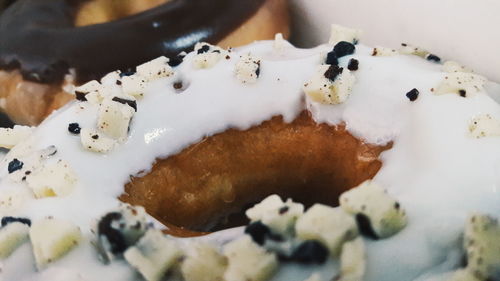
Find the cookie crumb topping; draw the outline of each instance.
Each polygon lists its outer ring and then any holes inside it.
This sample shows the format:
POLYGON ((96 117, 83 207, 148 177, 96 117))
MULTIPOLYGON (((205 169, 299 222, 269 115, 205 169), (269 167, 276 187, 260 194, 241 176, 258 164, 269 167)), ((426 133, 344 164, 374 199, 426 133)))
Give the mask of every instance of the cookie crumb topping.
POLYGON ((480 138, 487 137, 500 136, 500 120, 491 116, 490 114, 482 114, 473 118, 470 122, 468 127, 469 135, 474 138, 480 138))
POLYGON ((451 72, 453 73, 448 73, 437 87, 433 93, 438 95, 445 94, 454 94, 463 95, 466 93, 467 97, 482 91, 487 80, 483 77, 479 75, 471 73, 463 72, 451 72))
POLYGON ((13 159, 13 160, 9 162, 8 167, 8 172, 10 173, 14 173, 14 172, 19 170, 23 168, 24 163, 16 158, 13 159))
POLYGON ((241 56, 240 60, 236 63, 235 70, 236 79, 242 83, 256 83, 259 76, 260 75, 261 61, 259 58, 254 57, 250 54, 246 54, 248 55, 241 56))
POLYGON ((76 135, 80 134, 81 128, 78 123, 74 122, 75 123, 70 123, 68 126, 68 131, 71 133, 76 135))
POLYGON ((364 182, 360 185, 342 194, 339 199, 341 208, 348 213, 355 215, 361 232, 371 238, 377 239, 390 237, 398 232, 406 226, 407 222, 405 211, 401 208, 400 204, 387 194, 384 189, 372 181, 369 180, 364 182))
POLYGON ((34 128, 27 126, 16 125, 12 128, 0 128, 0 147, 3 148, 10 149, 22 141, 29 137, 32 133, 34 128))
POLYGON ((45 268, 50 264, 61 258, 79 244, 82 238, 81 232, 79 228, 71 222, 65 220, 50 218, 46 218, 34 222, 29 231, 29 236, 31 241, 37 268, 41 270, 45 268))
POLYGON ((474 214, 469 217, 465 227, 464 244, 467 254, 467 264, 466 269, 476 277, 481 280, 498 280, 500 277, 500 226, 497 219, 487 215, 479 214, 474 214))
POLYGON ((196 54, 193 59, 193 64, 194 68, 198 69, 211 68, 227 55, 228 52, 221 48, 204 42, 196 43, 194 50, 196 54))
POLYGON ((359 61, 357 59, 351 58, 353 59, 350 59, 348 64, 347 69, 351 70, 349 71, 354 71, 358 70, 359 66, 359 61))
POLYGON ((320 65, 317 72, 309 81, 305 83, 303 89, 306 94, 314 101, 326 104, 339 104, 346 101, 350 94, 355 81, 354 75, 347 69, 333 65, 320 65))
POLYGON ((339 42, 344 41, 349 42, 356 45, 359 40, 362 33, 361 30, 344 27, 336 24, 332 24, 331 26, 331 30, 329 42, 330 45, 334 45, 338 43, 339 42))
POLYGON ((406 93, 406 97, 411 101, 416 101, 419 95, 419 91, 415 88, 413 88, 413 89, 406 93))

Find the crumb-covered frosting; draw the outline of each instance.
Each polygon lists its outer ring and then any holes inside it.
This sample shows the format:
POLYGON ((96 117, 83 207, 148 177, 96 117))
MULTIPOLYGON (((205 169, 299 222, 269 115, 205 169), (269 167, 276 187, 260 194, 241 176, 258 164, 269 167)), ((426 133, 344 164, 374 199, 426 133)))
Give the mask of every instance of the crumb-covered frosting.
MULTIPOLYGON (((466 73, 449 63, 445 70, 440 64, 418 56, 391 52, 391 56, 372 56, 373 49, 359 44, 344 56, 338 56, 335 66, 344 68, 346 74, 352 58, 359 62, 359 68, 348 73, 354 77, 348 95, 340 104, 321 104, 304 92, 304 86, 325 62, 325 56, 340 41, 357 42, 358 31, 344 30, 334 43, 307 50, 294 48, 283 41, 277 49, 272 41, 256 43, 224 54, 214 47, 201 44, 197 51, 187 54, 177 66, 167 66, 168 61, 162 60, 134 73, 115 73, 76 90, 79 99, 53 114, 2 159, 0 170, 0 216, 28 218, 33 225, 61 223, 60 232, 45 241, 31 227, 29 231, 34 241, 44 249, 35 257, 23 226, 9 232, 15 241, 22 241, 1 264, 1 277, 6 280, 135 280, 141 275, 151 280, 164 272, 186 272, 195 278, 204 267, 191 251, 214 258, 215 278, 222 276, 248 276, 257 280, 323 280, 357 278, 368 281, 445 280, 454 276, 466 276, 461 266, 464 249, 461 239, 469 212, 500 216, 498 197, 500 161, 500 138, 493 133, 479 139, 470 135, 470 121, 486 113, 494 120, 500 119, 500 106, 484 91, 482 79, 460 77, 452 81, 466 82, 467 99, 455 93, 454 83, 440 87, 447 76, 466 73), (280 114, 289 123, 304 109, 308 109, 317 123, 344 124, 350 133, 368 143, 381 145, 392 143, 392 148, 382 154, 383 166, 374 179, 393 199, 378 203, 397 202, 406 210, 406 227, 384 239, 375 240, 359 236, 355 217, 338 207, 317 205, 305 211, 287 201, 272 206, 270 215, 253 214, 254 224, 245 236, 243 228, 221 231, 202 238, 176 239, 175 246, 152 232, 128 246, 129 252, 120 252, 107 265, 97 258, 95 226, 101 218, 119 208, 118 198, 130 177, 149 170, 156 159, 170 156, 208 136, 221 132, 228 128, 247 129, 280 114), (68 179, 62 172, 57 178, 64 194, 45 197, 36 196, 29 183, 36 173, 56 166, 63 162, 72 170, 68 179), (259 58, 261 70, 257 83, 242 83, 234 76, 239 57, 249 53, 259 58), (170 262, 176 258, 177 245, 184 251, 187 264, 177 270, 170 262), (68 241, 76 241, 69 251, 51 251, 46 243, 56 246, 68 241), (157 241, 166 248, 173 249, 168 256, 149 247, 157 241), (418 100, 410 103, 406 94, 412 89, 419 89, 418 100), (189 250, 194 241, 212 243, 216 249, 204 246, 189 250), (252 256, 231 258, 241 250, 252 252, 252 256), (120 112, 111 116, 105 114, 107 104, 120 112), (333 236, 324 236, 326 223, 332 225, 333 236), (434 93, 431 89, 450 90, 451 95, 434 93), (301 239, 296 243, 287 243, 287 236, 301 239), (254 241, 258 235, 264 236, 262 245, 254 241), (99 126, 112 123, 112 132, 99 126), (248 262, 255 265, 255 271, 248 271, 248 262), (276 233, 284 237, 285 241, 277 241, 276 233), (282 262, 283 255, 293 262, 282 262), (317 225, 316 220, 327 222, 317 225)), ((119 218, 112 217, 108 228, 120 230, 119 218)), ((0 229, 0 245, 3 231, 12 227, 0 229)))

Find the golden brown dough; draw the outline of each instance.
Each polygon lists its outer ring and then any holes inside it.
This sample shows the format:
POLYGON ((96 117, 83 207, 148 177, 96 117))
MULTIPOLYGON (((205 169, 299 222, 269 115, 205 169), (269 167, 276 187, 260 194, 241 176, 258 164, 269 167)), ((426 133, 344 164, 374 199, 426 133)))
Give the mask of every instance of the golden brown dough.
POLYGON ((316 124, 307 113, 303 112, 293 123, 284 123, 281 117, 276 117, 246 131, 232 129, 222 133, 206 138, 200 142, 185 149, 180 153, 165 159, 158 160, 150 173, 142 177, 134 177, 125 188, 126 193, 121 196, 121 200, 132 204, 143 205, 149 213, 164 223, 185 227, 192 230, 209 230, 226 219, 230 214, 241 213, 244 207, 257 202, 274 193, 309 205, 316 202, 336 204, 340 193, 374 176, 381 166, 377 156, 389 146, 381 147, 365 144, 348 133, 342 126, 332 127, 325 124, 316 124))
MULTIPOLYGON (((42 84, 24 80, 18 71, 0 71, 0 110, 4 112, 17 124, 32 125, 37 125, 53 111, 69 101, 74 97, 64 91, 61 85, 42 84)), ((263 6, 250 18, 234 31, 217 43, 222 47, 226 48, 244 45, 257 40, 272 39, 276 33, 282 32, 286 38, 289 34, 289 18, 286 0, 267 0, 263 6)), ((116 19, 148 9, 170 0, 94 0, 83 3, 75 20, 76 25, 86 25, 104 22, 116 19)))

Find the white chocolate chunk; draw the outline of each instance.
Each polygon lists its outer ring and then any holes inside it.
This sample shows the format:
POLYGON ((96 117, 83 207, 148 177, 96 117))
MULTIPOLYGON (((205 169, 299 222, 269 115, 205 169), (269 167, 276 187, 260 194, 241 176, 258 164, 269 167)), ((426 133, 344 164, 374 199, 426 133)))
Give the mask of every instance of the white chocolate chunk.
POLYGON ((224 281, 223 276, 228 264, 227 258, 220 254, 218 250, 212 244, 201 242, 191 244, 191 251, 188 252, 186 257, 181 266, 181 271, 185 281, 224 281))
POLYGON ((99 93, 103 91, 103 87, 98 81, 94 80, 93 80, 75 88, 75 93, 89 94, 90 93, 99 93))
POLYGON ((259 59, 248 54, 241 57, 240 60, 236 63, 235 70, 235 74, 238 81, 242 83, 253 83, 257 82, 260 70, 260 59, 259 59))
POLYGON ((391 48, 382 47, 378 46, 374 48, 372 52, 372 56, 394 56, 399 54, 400 53, 396 50, 391 48))
POLYGON ((403 43, 401 47, 398 51, 401 54, 412 55, 414 55, 424 58, 430 53, 427 50, 417 47, 404 43, 403 43))
POLYGON ((238 281, 262 281, 267 280, 273 275, 277 268, 278 262, 276 255, 273 253, 268 252, 257 244, 253 242, 249 236, 246 235, 227 244, 226 244, 223 251, 229 262, 228 267, 224 275, 225 280, 238 281))
POLYGON ((174 73, 172 69, 168 63, 170 61, 166 56, 162 56, 147 62, 136 67, 137 74, 142 77, 146 78, 149 81, 153 81, 161 78, 170 76, 174 73))
POLYGON ((28 240, 29 226, 23 223, 17 222, 13 222, 8 224, 0 229, 0 259, 4 259, 6 258, 23 243, 28 240))
POLYGON ((26 180, 29 186, 32 190, 36 198, 39 198, 55 196, 66 196, 72 192, 77 181, 77 177, 75 173, 66 161, 58 160, 57 162, 46 165, 32 173, 26 180))
POLYGON ((474 94, 483 90, 484 85, 487 81, 486 78, 476 74, 464 72, 454 72, 446 75, 442 82, 435 88, 437 89, 433 92, 438 95, 443 94, 447 94, 451 93, 458 94, 465 97, 471 96, 471 94, 474 94))
POLYGON ((16 188, 11 189, 7 189, 0 192, 0 216, 6 216, 16 211, 22 206, 29 200, 34 199, 34 196, 31 191, 27 188, 22 189, 16 188))
POLYGON ((473 214, 468 220, 465 227, 464 244, 467 254, 467 268, 476 278, 484 280, 500 280, 500 226, 497 219, 487 215, 473 214))
POLYGON ((114 101, 110 99, 105 99, 101 105, 99 110, 97 122, 98 130, 103 133, 112 138, 117 140, 126 138, 128 134, 129 125, 135 111, 131 106, 114 101))
POLYGON ((286 44, 282 33, 276 33, 275 36, 273 44, 273 49, 277 52, 281 52, 285 48, 286 44))
POLYGON ((367 180, 357 187, 343 193, 339 199, 341 208, 345 210, 346 212, 354 215, 363 214, 369 219, 371 226, 378 238, 385 238, 394 235, 406 226, 407 222, 407 218, 405 212, 401 207, 398 202, 388 195, 383 188, 378 185, 371 180, 367 180))
POLYGON ((149 228, 147 222, 145 209, 140 206, 132 206, 128 204, 121 204, 118 208, 104 215, 98 223, 97 230, 97 242, 98 249, 105 262, 112 260, 116 257, 121 257, 121 256, 126 248, 135 244, 146 232, 149 228), (124 243, 125 249, 116 250, 114 240, 116 235, 120 235, 120 242, 124 243), (113 236, 109 237, 110 232, 112 232, 113 236))
POLYGON ((335 256, 339 254, 343 243, 357 236, 358 232, 355 220, 352 216, 346 213, 340 208, 334 208, 320 204, 315 204, 304 213, 298 220, 296 224, 296 233, 298 238, 305 240, 317 240, 324 244, 329 249, 331 254, 335 256))
POLYGON ((262 201, 246 211, 246 216, 253 222, 260 221, 271 229, 273 233, 280 234, 287 236, 292 236, 294 233, 294 228, 296 220, 304 213, 304 207, 301 203, 296 203, 289 199, 285 202, 277 195, 270 195, 262 201))
POLYGON ((177 261, 182 254, 182 252, 174 240, 165 237, 160 230, 150 229, 144 235, 137 243, 135 246, 129 248, 125 251, 124 256, 128 263, 134 267, 147 281, 159 281, 165 274, 177 261))
POLYGON ((482 114, 475 117, 471 120, 469 124, 468 129, 470 136, 474 138, 478 138, 496 136, 500 136, 500 120, 497 119, 488 114, 482 114))
POLYGON ((358 29, 355 29, 349 28, 335 24, 331 24, 331 30, 329 42, 330 45, 335 45, 339 42, 344 41, 356 44, 358 42, 360 37, 361 37, 362 31, 358 29))
POLYGON ((346 68, 341 68, 341 73, 337 75, 334 81, 332 81, 325 77, 325 72, 327 72, 331 66, 327 65, 320 65, 317 72, 309 81, 305 83, 303 89, 306 94, 314 101, 326 104, 340 104, 346 101, 350 94, 354 83, 355 83, 355 76, 346 68))
POLYGON ((133 96, 137 98, 139 98, 143 96, 145 91, 147 79, 136 74, 135 74, 128 76, 121 77, 123 94, 133 96))
POLYGON ((10 149, 22 141, 30 136, 34 128, 27 126, 16 125, 12 128, 0 128, 0 147, 10 149))
POLYGON ((447 281, 484 281, 481 279, 475 278, 477 277, 467 269, 462 269, 454 272, 452 275, 447 281))
POLYGON ((194 68, 199 69, 211 68, 216 64, 224 57, 227 55, 227 51, 219 47, 215 46, 209 44, 204 42, 200 42, 195 45, 194 51, 196 54, 193 59, 193 64, 194 68), (208 51, 204 51, 205 48, 208 51))
POLYGON ((75 247, 81 241, 81 232, 79 228, 69 221, 47 218, 35 222, 30 229, 29 234, 37 267, 40 270, 44 268, 49 264, 61 258, 75 247))
MULTIPOLYGON (((9 159, 8 162, 17 160, 22 162, 22 167, 14 172, 9 174, 9 179, 15 182, 21 182, 25 180, 32 175, 33 175, 34 171, 38 170, 42 165, 45 159, 47 159, 55 154, 58 150, 54 146, 50 146, 46 148, 41 150, 27 152, 28 154, 18 158, 9 159)), ((14 149, 18 147, 17 145, 14 149)))
POLYGON ((112 72, 111 72, 102 77, 100 81, 102 85, 116 85, 117 81, 119 81, 121 80, 120 73, 121 75, 121 71, 117 70, 112 72))
POLYGON ((363 240, 361 237, 357 237, 357 238, 351 241, 345 243, 342 248, 340 259, 340 276, 339 281, 357 281, 362 280, 365 273, 366 265, 365 249, 363 240))
POLYGON ((448 73, 461 72, 471 73, 474 72, 470 69, 462 65, 457 62, 453 61, 447 61, 443 63, 442 69, 443 71, 448 73))
POLYGON ((117 145, 117 141, 104 135, 104 134, 100 133, 95 130, 87 128, 82 128, 80 134, 81 142, 83 146, 86 150, 102 153, 105 153, 110 151, 117 145))

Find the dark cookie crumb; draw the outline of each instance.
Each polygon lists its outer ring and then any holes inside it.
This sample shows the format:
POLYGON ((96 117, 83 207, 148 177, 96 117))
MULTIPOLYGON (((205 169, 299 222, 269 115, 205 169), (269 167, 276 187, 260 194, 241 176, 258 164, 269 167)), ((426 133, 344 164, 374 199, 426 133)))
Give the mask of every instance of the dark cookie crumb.
POLYGON ((461 97, 466 97, 466 90, 462 89, 461 88, 458 92, 461 97))
POLYGON ((17 222, 25 224, 29 226, 31 226, 31 220, 27 218, 16 217, 6 216, 1 219, 1 227, 4 227, 9 224, 15 222, 17 222))
POLYGON ((208 45, 203 45, 199 50, 198 48, 197 54, 200 54, 208 52, 210 50, 210 46, 208 45))
POLYGON ((131 70, 127 70, 127 71, 122 72, 118 75, 121 77, 131 76, 135 74, 136 72, 131 70))
POLYGON ((8 172, 11 173, 12 173, 23 168, 24 163, 20 161, 16 158, 13 159, 13 160, 9 162, 8 167, 8 172))
POLYGON ((182 63, 185 56, 183 55, 178 55, 176 56, 172 58, 171 57, 168 63, 171 67, 174 67, 180 65, 182 63))
POLYGON ((345 41, 341 41, 335 45, 333 50, 338 58, 349 55, 353 54, 355 52, 355 48, 354 44, 345 41))
POLYGON ((118 102, 120 103, 129 105, 131 107, 137 112, 137 102, 134 100, 130 100, 118 97, 114 97, 113 96, 112 101, 118 102))
POLYGON ((354 71, 358 70, 359 66, 359 62, 358 60, 353 58, 354 59, 350 59, 350 60, 347 67, 350 71, 354 71))
POLYGON ((334 65, 338 65, 338 59, 336 53, 333 51, 332 51, 328 53, 327 54, 325 63, 327 64, 334 65))
POLYGON ((96 135, 92 135, 91 138, 95 140, 97 140, 99 137, 99 135, 95 134, 96 135))
POLYGON ((122 84, 121 80, 116 80, 115 84, 116 82, 116 85, 122 85, 122 84))
POLYGON ((257 77, 257 79, 260 75, 260 71, 261 65, 260 61, 256 62, 255 62, 258 66, 256 70, 255 69, 255 73, 257 77))
POLYGON ((183 85, 183 83, 181 82, 174 82, 173 84, 173 88, 177 90, 178 90, 182 89, 183 85))
POLYGON ((81 101, 87 101, 86 97, 87 93, 76 91, 75 92, 75 96, 76 100, 81 101))
POLYGON ((294 251, 291 256, 291 260, 301 263, 310 264, 314 263, 315 264, 323 264, 326 260, 329 254, 329 250, 319 242, 315 240, 307 240, 298 246, 294 251))
POLYGON ((73 134, 77 135, 80 134, 81 130, 81 128, 78 123, 70 123, 68 126, 68 131, 73 134))
POLYGON ((337 76, 343 72, 343 68, 336 65, 330 65, 330 66, 326 72, 324 74, 325 78, 326 78, 333 82, 335 80, 337 76))
POLYGON ((253 241, 259 245, 263 245, 267 236, 271 233, 270 229, 266 225, 259 221, 249 224, 245 229, 245 233, 251 236, 253 241))
POLYGON ((112 227, 113 220, 114 221, 122 219, 122 214, 115 212, 111 212, 102 217, 98 224, 98 236, 100 237, 102 236, 106 238, 111 248, 110 251, 114 254, 119 254, 124 252, 128 247, 128 246, 122 233, 118 230, 112 227))
POLYGON ((288 206, 284 206, 279 209, 279 213, 280 215, 284 214, 288 212, 289 208, 288 206))
POLYGON ((357 224, 361 234, 364 236, 368 237, 375 240, 378 240, 378 236, 375 232, 373 228, 369 217, 364 214, 360 213, 359 213, 355 216, 357 224))
POLYGON ((439 63, 441 61, 440 57, 437 56, 433 54, 428 54, 426 57, 427 60, 429 61, 433 61, 439 63))
POLYGON ((411 90, 407 93, 406 92, 406 96, 410 101, 414 102, 413 101, 417 100, 417 99, 419 95, 419 91, 415 88, 411 90))

